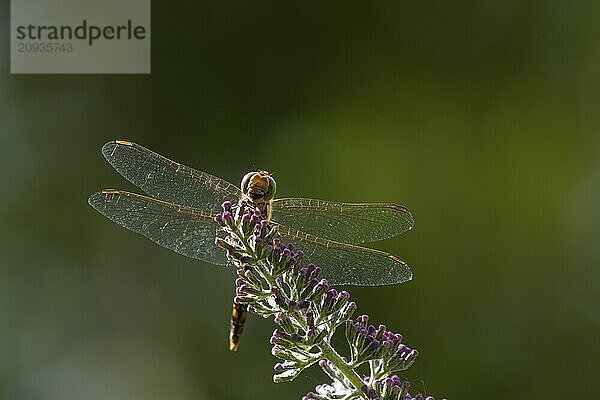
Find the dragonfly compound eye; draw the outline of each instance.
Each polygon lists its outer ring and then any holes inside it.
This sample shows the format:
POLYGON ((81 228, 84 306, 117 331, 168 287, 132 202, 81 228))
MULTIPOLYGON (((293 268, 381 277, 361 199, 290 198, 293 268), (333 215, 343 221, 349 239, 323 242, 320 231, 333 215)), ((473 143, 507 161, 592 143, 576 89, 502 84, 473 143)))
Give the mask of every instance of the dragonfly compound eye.
POLYGON ((242 178, 241 185, 241 189, 243 194, 247 195, 249 190, 249 185, 251 178, 258 172, 249 172, 242 178))
POLYGON ((267 178, 268 180, 268 189, 264 197, 265 200, 271 200, 274 198, 276 191, 276 182, 273 177, 269 175, 267 178))

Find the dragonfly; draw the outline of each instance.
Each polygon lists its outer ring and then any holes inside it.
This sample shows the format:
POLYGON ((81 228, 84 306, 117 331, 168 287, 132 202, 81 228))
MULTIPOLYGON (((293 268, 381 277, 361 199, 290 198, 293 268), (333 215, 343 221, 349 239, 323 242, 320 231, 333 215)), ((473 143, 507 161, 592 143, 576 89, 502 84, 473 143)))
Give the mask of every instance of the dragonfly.
MULTIPOLYGON (((229 265, 225 252, 215 244, 218 228, 213 216, 222 211, 221 204, 226 201, 236 204, 243 199, 261 211, 272 225, 277 226, 281 240, 293 243, 303 251, 308 261, 321 266, 323 276, 332 285, 376 286, 403 283, 413 278, 408 264, 393 254, 362 246, 362 244, 396 236, 411 229, 414 224, 413 216, 407 208, 395 203, 361 203, 333 202, 315 199, 290 197, 275 199, 276 183, 272 175, 265 171, 250 172, 244 175, 240 187, 208 173, 200 171, 171 160, 134 142, 126 140, 114 140, 102 146, 102 154, 117 172, 143 191, 145 195, 117 189, 105 189, 90 196, 87 202, 97 211, 119 225, 144 236, 156 243, 179 254, 216 265, 225 266, 229 265)), ((230 349, 236 351, 247 313, 245 306, 234 303, 230 332, 230 349)))

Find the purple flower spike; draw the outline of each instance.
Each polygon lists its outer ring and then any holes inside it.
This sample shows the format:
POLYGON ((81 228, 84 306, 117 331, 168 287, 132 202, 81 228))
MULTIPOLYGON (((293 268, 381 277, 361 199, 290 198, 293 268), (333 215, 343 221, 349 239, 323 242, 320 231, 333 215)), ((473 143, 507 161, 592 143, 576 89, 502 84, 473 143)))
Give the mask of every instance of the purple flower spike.
POLYGON ((377 393, 374 389, 369 387, 365 384, 364 383, 361 387, 361 391, 370 399, 376 399, 378 398, 377 393))
POLYGON ((270 339, 270 343, 273 345, 275 345, 281 337, 281 335, 277 329, 273 332, 273 333, 270 339))
POLYGON ((279 359, 275 364, 273 380, 279 382, 294 380, 304 369, 317 363, 334 382, 327 384, 321 384, 302 398, 308 400, 355 398, 374 400, 435 400, 430 396, 408 393, 409 383, 401 380, 396 373, 409 368, 418 356, 418 351, 405 345, 400 334, 389 331, 386 325, 370 322, 368 315, 364 314, 351 319, 357 308, 356 302, 350 300, 350 292, 343 290, 339 291, 329 285, 323 274, 329 266, 323 264, 323 269, 306 259, 310 257, 292 243, 282 243, 278 224, 272 223, 256 208, 261 205, 249 200, 240 200, 237 205, 227 201, 222 203, 223 212, 213 215, 218 230, 215 244, 227 251, 228 261, 234 266, 236 271, 234 303, 246 306, 249 311, 264 317, 273 317, 277 326, 270 338, 273 355, 279 359), (340 326, 344 326, 349 349, 347 357, 327 359, 328 353, 324 344, 334 345, 331 340, 340 326), (348 368, 359 374, 351 375, 348 368), (365 370, 355 371, 360 365, 365 370))
POLYGON ((302 301, 299 305, 300 308, 307 309, 310 307, 311 302, 307 300, 302 300, 302 301))
POLYGON ((274 300, 277 305, 281 307, 285 306, 285 302, 284 299, 278 296, 276 296, 274 300))

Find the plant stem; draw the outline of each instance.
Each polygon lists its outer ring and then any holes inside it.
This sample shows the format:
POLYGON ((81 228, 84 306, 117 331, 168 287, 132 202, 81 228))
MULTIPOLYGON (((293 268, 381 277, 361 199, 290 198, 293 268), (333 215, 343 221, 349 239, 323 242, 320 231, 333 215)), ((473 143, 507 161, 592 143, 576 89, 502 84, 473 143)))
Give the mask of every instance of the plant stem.
POLYGON ((363 384, 363 382, 359 375, 348 365, 329 343, 328 340, 323 340, 318 346, 322 352, 323 356, 335 365, 338 369, 354 386, 357 391, 360 391, 363 384))

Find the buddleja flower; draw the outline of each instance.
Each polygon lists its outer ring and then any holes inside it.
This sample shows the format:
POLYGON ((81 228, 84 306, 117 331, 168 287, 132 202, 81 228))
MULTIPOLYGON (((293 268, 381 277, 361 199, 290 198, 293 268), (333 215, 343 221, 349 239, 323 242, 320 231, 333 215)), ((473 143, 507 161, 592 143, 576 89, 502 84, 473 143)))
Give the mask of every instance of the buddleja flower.
POLYGON ((402 336, 387 330, 385 325, 370 325, 368 316, 364 315, 351 319, 358 306, 350 298, 350 294, 330 287, 326 280, 321 278, 321 267, 304 261, 304 254, 291 243, 281 243, 276 225, 272 225, 251 205, 242 200, 235 207, 229 202, 223 203, 223 212, 216 216, 215 221, 221 226, 215 243, 224 248, 230 261, 237 269, 235 304, 246 305, 249 311, 266 318, 273 317, 277 327, 271 336, 272 354, 281 361, 275 364, 273 381, 278 382, 291 381, 307 368, 317 363, 333 381, 328 384, 319 385, 302 399, 310 400, 367 399, 394 400, 435 400, 420 394, 412 396, 408 393, 410 382, 402 381, 396 373, 411 367, 419 352, 402 343, 402 336), (343 325, 350 351, 348 357, 341 356, 331 345, 331 339, 337 329, 343 325), (361 377, 355 369, 365 363, 369 365, 369 375, 361 377))

